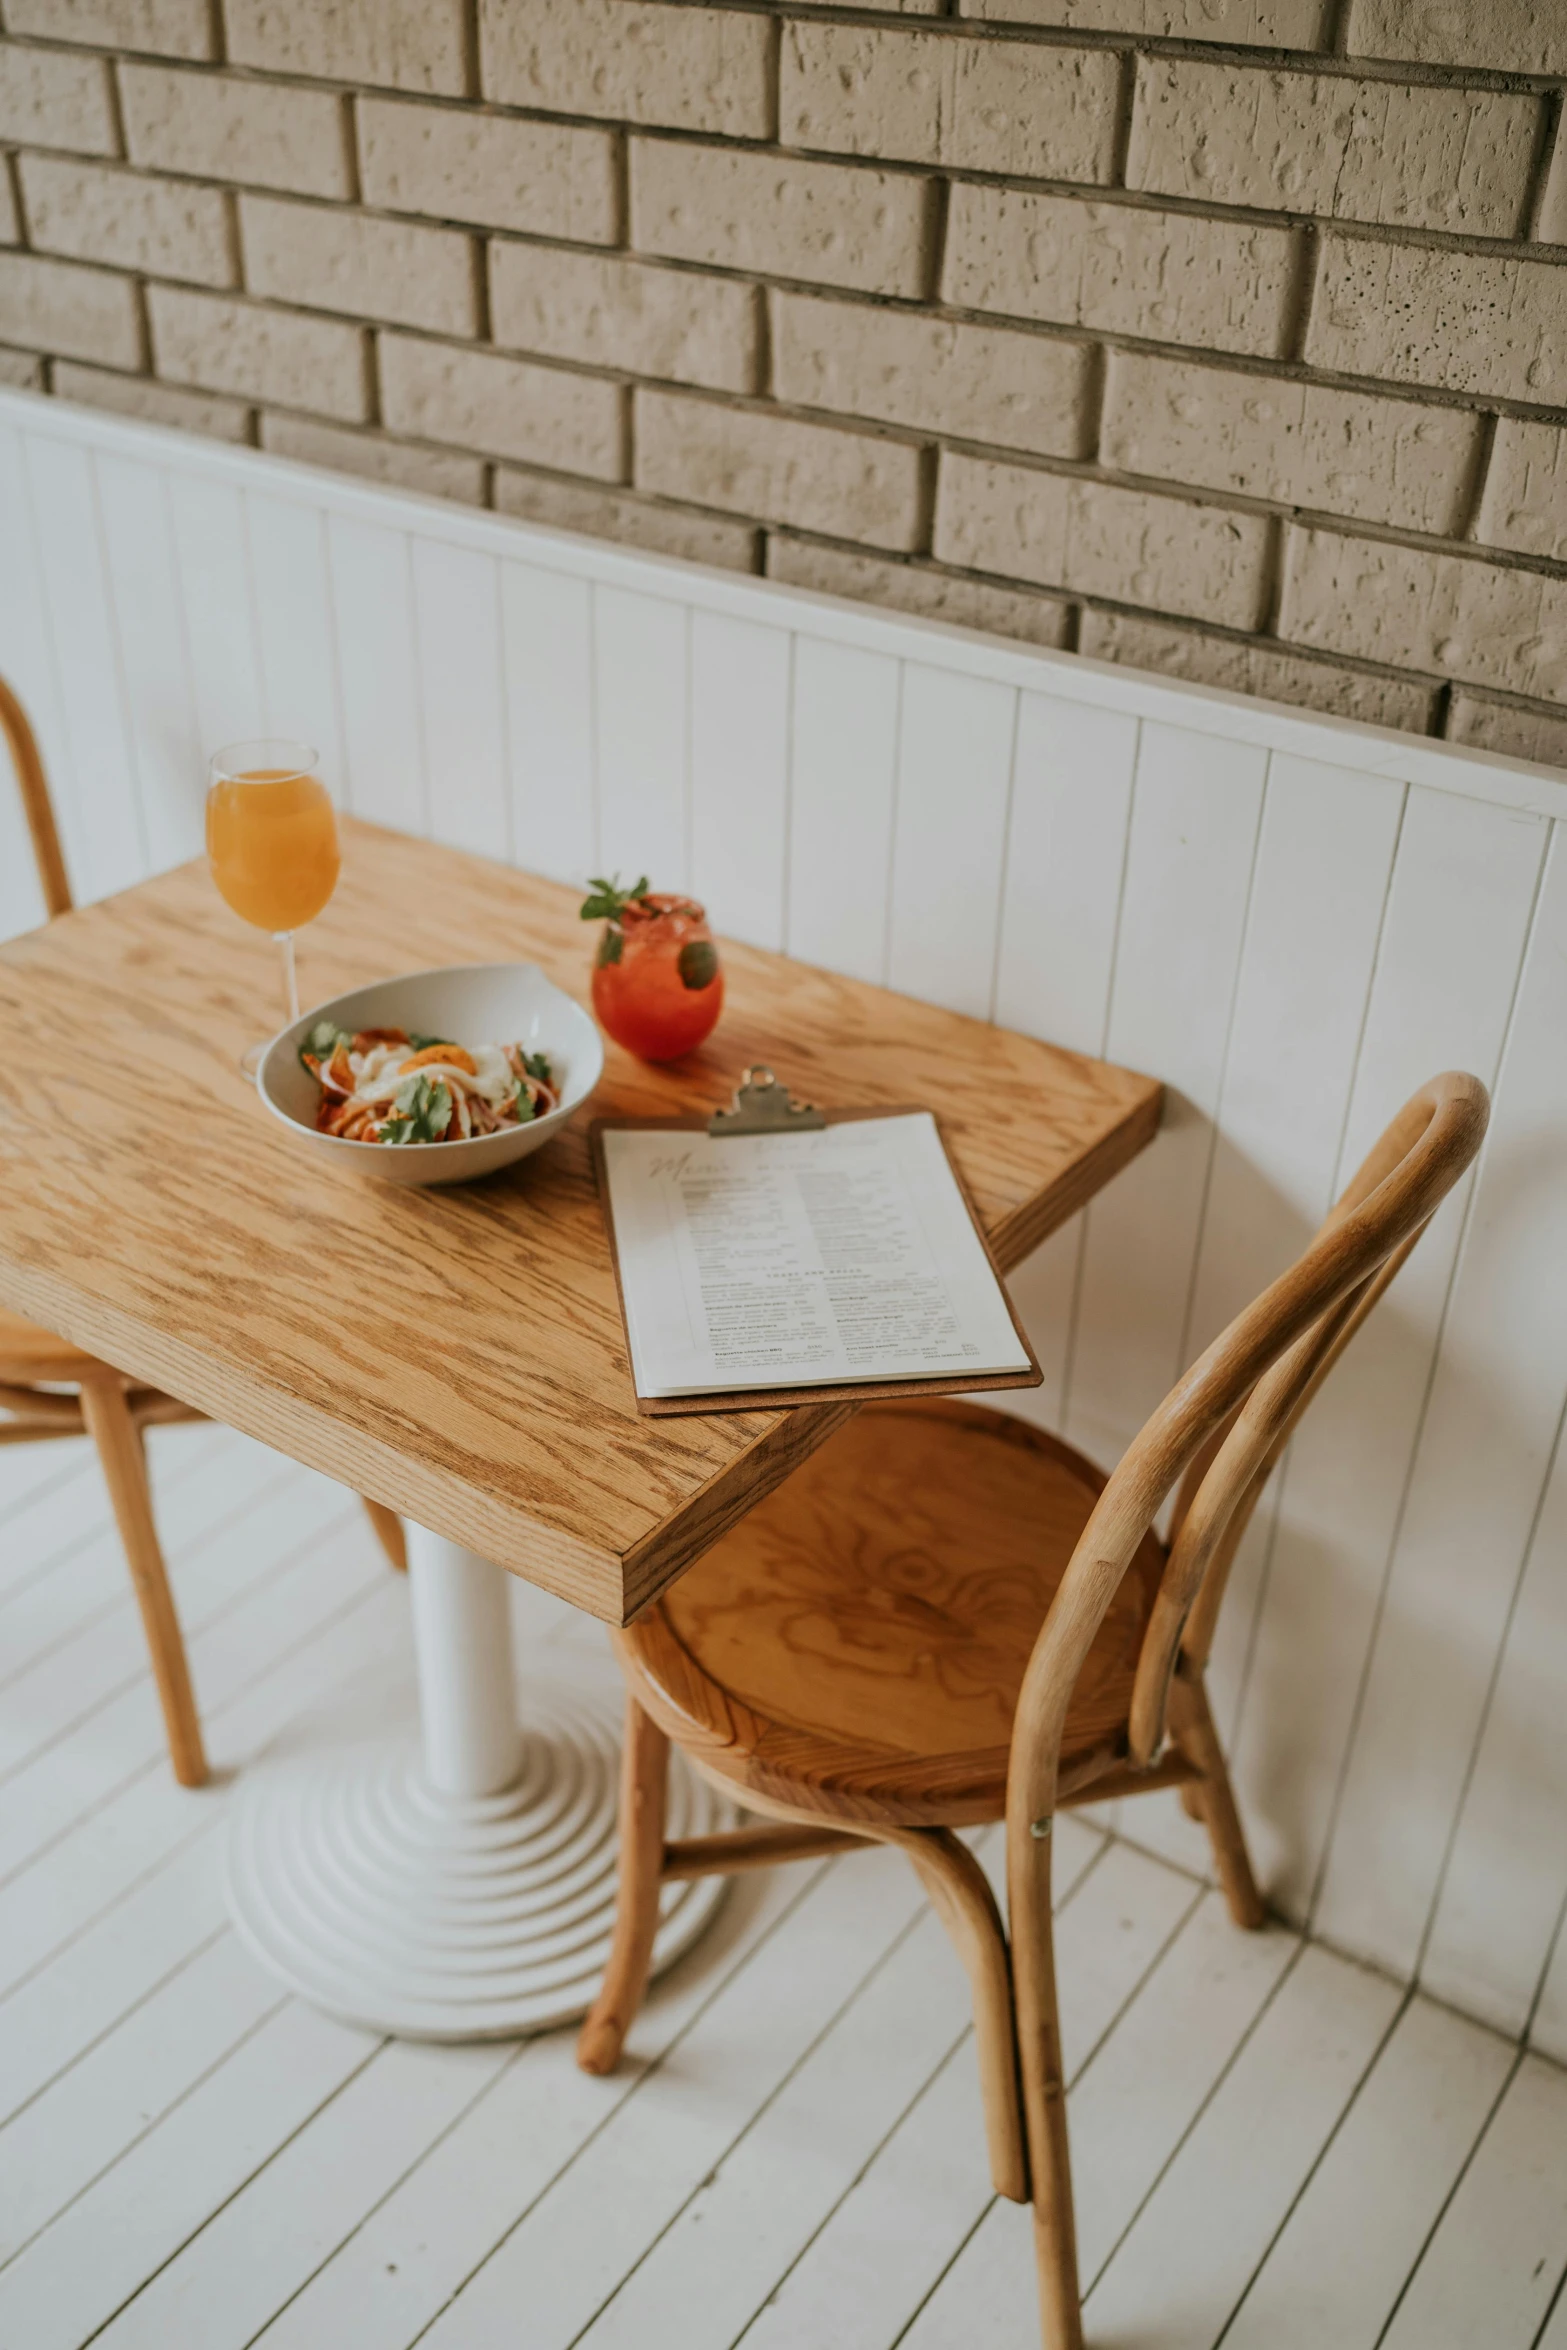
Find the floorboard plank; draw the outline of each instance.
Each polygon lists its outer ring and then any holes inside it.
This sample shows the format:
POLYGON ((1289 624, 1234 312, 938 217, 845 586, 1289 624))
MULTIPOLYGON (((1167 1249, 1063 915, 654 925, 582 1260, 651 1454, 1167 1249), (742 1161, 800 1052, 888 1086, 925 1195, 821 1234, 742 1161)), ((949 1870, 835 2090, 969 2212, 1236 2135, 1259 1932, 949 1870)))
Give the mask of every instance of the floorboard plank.
MULTIPOLYGON (((0 1518, 7 1535, 0 1553, 0 1626, 14 1597, 70 1558, 77 1547, 110 1523, 109 1505, 94 1451, 85 1438, 0 1449, 0 1518), (14 1498, 3 1477, 26 1462, 36 1473, 29 1484, 17 1486, 14 1498)), ((229 1433, 210 1424, 189 1424, 148 1431, 148 1461, 156 1495, 187 1461, 199 1461, 206 1449, 229 1433)))
MULTIPOLYGON (((1320 1948, 1307 1948, 1289 1974, 1088 2296, 1085 2307, 1090 2330, 1108 2342, 1135 2341, 1141 2350, 1210 2350, 1239 2302, 1265 2248, 1282 2224, 1311 2169, 1397 2016, 1401 1994, 1394 1984, 1320 1948)), ((1318 2340, 1342 2343, 1336 2324, 1318 2340)))
MULTIPOLYGON (((1069 2105, 1081 2272, 1086 2290, 1094 2280, 1297 1955, 1297 1939, 1278 1929, 1243 1934, 1232 1925, 1218 1896, 1209 1891, 1081 2076, 1069 2105)), ((1027 2343, 1037 2322, 1030 2214, 1017 2206, 996 2202, 968 2241, 907 2333, 908 2350, 969 2350, 978 2343, 1027 2343)))
POLYGON ((682 2044, 680 2064, 658 2067, 627 2102, 614 2130, 597 2138, 532 2210, 428 2333, 429 2350, 516 2350, 518 2309, 528 2310, 529 2350, 562 2350, 575 2340, 768 2098, 775 2093, 920 1911, 924 1897, 900 1853, 880 1850, 833 1863, 778 1933, 708 2007, 682 2044))
MULTIPOLYGON (((181 1791, 160 1772, 132 1785, 0 1894, 0 1950, 13 1960, 11 1936, 26 1943, 14 1953, 10 1996, 0 2000, 0 2118, 8 2114, 95 2040, 221 1925, 220 1790, 181 1791)), ((303 1650, 288 1657, 212 1725, 214 1751, 226 1759, 256 1752, 282 1727, 382 1660, 406 1653, 406 1597, 389 1576, 303 1650)))
MULTIPOLYGON (((967 2034, 740 2337, 748 2350, 882 2350, 897 2339, 991 2201, 977 2071, 971 2039, 967 2034)), ((1112 1846, 1064 1890, 1057 1932, 1064 2048, 1070 2077, 1079 2074, 1200 1898, 1196 1884, 1123 1846, 1112 1846)), ((1068 1815, 1058 1822, 1058 1834, 1083 1827, 1068 1815)))
POLYGON ((1515 2052, 1500 2037, 1423 1998, 1409 2005, 1242 2303, 1224 2343, 1231 2350, 1374 2350, 1395 2303, 1507 2077, 1515 2052))
MULTIPOLYGON (((203 1720, 215 1723, 226 1705, 387 1573, 385 1562, 362 1515, 353 1509, 281 1552, 272 1566, 223 1614, 191 1634, 186 1647, 203 1720)), ((89 1719, 14 1775, 0 1792, 0 1886, 85 1816, 144 1773, 167 1769, 163 1724, 151 1678, 143 1674, 95 1711, 89 1719)))
POLYGON ((230 1932, 221 1931, 0 2132, 0 2266, 7 2262, 114 2162, 284 2000, 281 1988, 264 1977, 230 1932))
MULTIPOLYGON (((238 1491, 227 1461, 221 1457, 182 1482, 175 1498, 201 1506, 198 1523, 176 1528, 171 1547, 171 1582, 186 1638, 214 1619, 268 1569, 280 1552, 303 1540, 333 1514, 338 1489, 304 1471, 275 1476, 260 1463, 258 1483, 241 1482, 238 1491)), ((89 1615, 79 1630, 51 1647, 5 1691, 0 1716, 0 1778, 9 1777, 29 1759, 88 1718, 99 1705, 149 1672, 144 1635, 127 1580, 125 1589, 98 1614, 89 1615)))
POLYGON ((575 2067, 573 2030, 543 2035, 516 2049, 495 2083, 364 2220, 257 2340, 262 2350, 407 2350, 575 2159, 613 2126, 656 2065, 684 2065, 682 2038, 709 2005, 780 1929, 822 1872, 822 1864, 798 1864, 737 1883, 699 1947, 656 1983, 634 2026, 620 2069, 608 2079, 591 2078, 575 2067))
MULTIPOLYGON (((123 1607, 131 1595, 125 1557, 101 1482, 83 1478, 76 1496, 82 1508, 79 1528, 63 1550, 54 1540, 35 1545, 43 1554, 38 1570, 8 1592, 0 1612, 7 1714, 10 1688, 39 1660, 66 1641, 80 1637, 112 1607, 123 1607)), ((247 1479, 259 1490, 265 1474, 260 1446, 241 1450, 242 1439, 214 1442, 211 1430, 203 1448, 160 1457, 153 1474, 153 1500, 166 1557, 171 1563, 216 1520, 228 1516, 244 1495, 247 1479)), ((7 1550, 37 1539, 7 1526, 7 1550)))
POLYGON ((283 2144, 372 2058, 379 2044, 374 2038, 288 2000, 0 2274, 0 2341, 26 2344, 29 2350, 78 2350, 283 2144))
POLYGON ((493 2082, 512 2054, 503 2044, 444 2047, 392 2041, 381 2048, 143 2290, 98 2338, 103 2350, 168 2350, 171 2344, 201 2345, 201 2350, 243 2350, 286 2300, 417 2161, 493 2082))
POLYGON ((1567 2266, 1567 2073, 1537 2055, 1524 2057, 1487 2128, 1384 2338, 1385 2350, 1531 2350, 1567 2266))
POLYGON ((581 2339, 585 2350, 729 2350, 776 2283, 928 2081, 968 2032, 969 1996, 964 1971, 940 1922, 928 1907, 878 1970, 871 1974, 789 2079, 712 2169, 581 2339), (814 2150, 809 2163, 799 2159, 802 2146, 814 2150))

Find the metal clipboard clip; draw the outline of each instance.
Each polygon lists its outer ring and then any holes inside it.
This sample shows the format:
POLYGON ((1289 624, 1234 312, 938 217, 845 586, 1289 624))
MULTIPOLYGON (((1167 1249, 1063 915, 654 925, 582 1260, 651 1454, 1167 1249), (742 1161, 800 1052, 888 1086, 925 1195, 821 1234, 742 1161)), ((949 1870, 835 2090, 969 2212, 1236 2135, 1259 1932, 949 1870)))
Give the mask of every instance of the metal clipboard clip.
POLYGON ((747 1067, 730 1109, 716 1111, 709 1120, 707 1131, 711 1137, 738 1136, 821 1130, 827 1125, 823 1114, 812 1105, 795 1101, 767 1066, 747 1067))

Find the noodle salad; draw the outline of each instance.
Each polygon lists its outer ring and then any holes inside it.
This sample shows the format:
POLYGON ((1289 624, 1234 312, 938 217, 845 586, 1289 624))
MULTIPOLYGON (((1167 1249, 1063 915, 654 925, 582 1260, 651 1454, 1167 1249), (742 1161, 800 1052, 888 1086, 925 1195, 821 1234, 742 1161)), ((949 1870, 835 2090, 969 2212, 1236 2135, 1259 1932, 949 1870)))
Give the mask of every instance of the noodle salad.
POLYGON ((465 1046, 393 1027, 370 1028, 351 1034, 325 1019, 313 1026, 300 1049, 300 1060, 322 1087, 315 1122, 319 1131, 347 1140, 396 1145, 464 1140, 527 1124, 559 1107, 560 1093, 551 1065, 543 1053, 528 1053, 518 1044, 465 1046))

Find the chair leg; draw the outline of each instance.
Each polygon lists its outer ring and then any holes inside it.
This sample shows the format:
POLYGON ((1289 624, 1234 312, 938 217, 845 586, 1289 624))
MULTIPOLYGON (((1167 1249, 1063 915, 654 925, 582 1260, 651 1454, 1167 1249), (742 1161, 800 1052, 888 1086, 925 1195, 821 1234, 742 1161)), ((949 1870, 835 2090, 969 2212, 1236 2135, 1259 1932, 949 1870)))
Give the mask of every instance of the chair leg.
POLYGON ((1251 1931, 1263 1926, 1267 1912, 1256 1884, 1222 1746, 1213 1722, 1201 1676, 1188 1678, 1179 1672, 1170 1687, 1170 1725, 1178 1749, 1201 1771, 1201 1779, 1191 1783, 1196 1815, 1208 1829, 1220 1884, 1234 1923, 1251 1931))
POLYGON ((970 1980, 992 2181, 998 2193, 1016 2202, 1028 2201, 1028 2174, 1020 2105, 1011 1977, 1005 1936, 999 1911, 986 1876, 970 1849, 947 1829, 918 1829, 891 1833, 889 1837, 905 1850, 963 1961, 970 1980))
POLYGON ((1043 2350, 1083 2350, 1065 2085, 1055 1978, 1051 1900, 1051 1836, 1033 1837, 1026 1822, 1021 1839, 1009 1822, 1008 1885, 1014 2006, 1028 2158, 1043 2350))
POLYGON ((363 1508, 391 1566, 398 1572, 407 1572, 406 1539, 402 1521, 397 1512, 362 1495, 363 1508))
POLYGON ((580 2030, 576 2057, 580 2068, 595 2075, 613 2072, 646 1990, 658 1918, 665 1825, 669 1746, 668 1738, 628 1693, 622 1763, 617 1908, 611 1951, 603 1986, 580 2030))
POLYGON ((175 1778, 184 1786, 196 1787, 206 1783, 208 1768, 182 1637, 152 1512, 142 1441, 118 1379, 84 1379, 79 1390, 83 1416, 97 1449, 131 1575, 149 1649, 175 1778))

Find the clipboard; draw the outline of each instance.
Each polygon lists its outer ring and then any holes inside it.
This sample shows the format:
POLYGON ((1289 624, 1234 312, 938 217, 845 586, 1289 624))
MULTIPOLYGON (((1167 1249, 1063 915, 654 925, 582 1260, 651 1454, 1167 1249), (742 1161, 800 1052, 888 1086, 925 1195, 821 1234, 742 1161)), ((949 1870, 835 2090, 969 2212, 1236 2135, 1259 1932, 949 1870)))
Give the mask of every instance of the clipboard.
POLYGON ((747 1068, 730 1109, 681 1117, 608 1118, 592 1121, 590 1146, 614 1272, 629 1367, 633 1356, 603 1137, 612 1130, 704 1133, 712 1137, 820 1130, 831 1125, 911 1115, 931 1116, 949 1169, 1029 1367, 1025 1370, 861 1380, 853 1379, 653 1397, 635 1394, 640 1416, 689 1416, 848 1400, 873 1400, 1042 1386, 1043 1373, 1013 1303, 971 1195, 936 1114, 920 1103, 825 1109, 794 1101, 769 1068, 747 1068))

